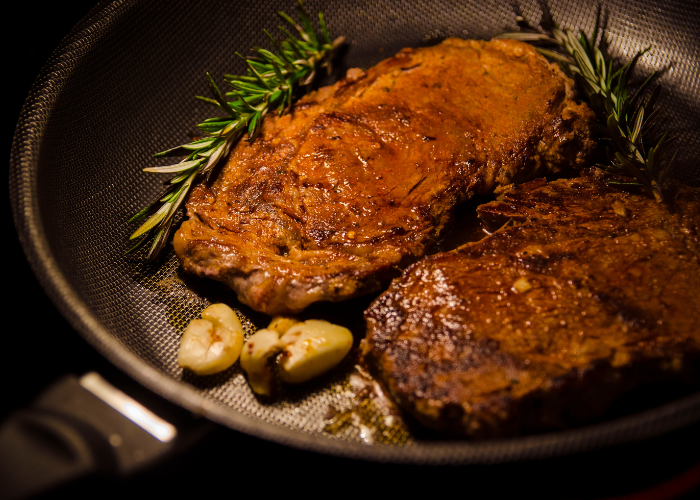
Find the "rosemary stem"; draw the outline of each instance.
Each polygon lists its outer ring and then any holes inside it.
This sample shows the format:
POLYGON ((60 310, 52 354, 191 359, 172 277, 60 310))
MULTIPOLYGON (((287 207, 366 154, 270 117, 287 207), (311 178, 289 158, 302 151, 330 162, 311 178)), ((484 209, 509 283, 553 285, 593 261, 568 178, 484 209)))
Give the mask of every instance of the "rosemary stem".
POLYGON ((664 201, 663 190, 665 180, 677 154, 666 154, 670 145, 677 138, 654 132, 654 105, 660 90, 658 86, 643 104, 637 102, 637 97, 654 75, 649 76, 635 93, 629 91, 632 66, 649 48, 639 51, 631 60, 615 72, 611 58, 606 58, 596 43, 598 36, 598 28, 590 39, 581 31, 577 37, 572 30, 562 30, 555 25, 550 31, 527 29, 523 31, 504 34, 500 37, 519 40, 530 43, 543 43, 556 46, 554 50, 537 47, 543 55, 557 61, 569 75, 576 79, 589 99, 598 120, 598 129, 601 133, 601 140, 608 144, 605 150, 607 160, 596 165, 612 174, 633 177, 634 181, 611 180, 611 184, 645 186, 659 203, 664 201), (561 48, 567 51, 567 56, 555 51, 561 48))
POLYGON ((338 46, 343 43, 345 37, 338 37, 331 43, 322 13, 318 15, 323 37, 317 36, 307 15, 302 2, 298 0, 300 25, 280 11, 279 16, 295 30, 302 39, 295 38, 285 27, 279 27, 287 38, 279 44, 266 31, 278 53, 256 48, 257 58, 243 58, 247 68, 247 74, 242 76, 225 75, 225 80, 234 90, 223 95, 212 78, 207 72, 207 83, 214 98, 198 98, 223 110, 228 116, 208 119, 197 126, 206 133, 206 138, 159 153, 154 156, 186 156, 179 164, 149 168, 143 170, 159 173, 178 172, 170 181, 172 187, 165 196, 138 212, 129 222, 146 221, 132 234, 131 239, 142 238, 130 252, 150 240, 149 260, 155 259, 161 251, 167 239, 175 214, 183 204, 193 184, 203 174, 210 175, 213 169, 230 151, 247 132, 249 142, 254 141, 261 130, 262 122, 272 109, 276 107, 280 114, 291 108, 293 91, 297 86, 310 84, 320 67, 328 66, 338 46))

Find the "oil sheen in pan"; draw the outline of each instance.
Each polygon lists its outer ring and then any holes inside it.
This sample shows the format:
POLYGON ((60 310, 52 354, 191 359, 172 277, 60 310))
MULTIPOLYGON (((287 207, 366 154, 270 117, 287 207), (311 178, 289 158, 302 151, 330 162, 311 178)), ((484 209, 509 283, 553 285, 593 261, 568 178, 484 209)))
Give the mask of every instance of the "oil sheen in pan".
MULTIPOLYGON (((164 307, 170 331, 145 331, 154 347, 167 343, 167 348, 151 356, 162 371, 197 388, 207 395, 238 411, 279 425, 364 443, 406 444, 414 440, 414 433, 401 418, 398 411, 379 387, 359 365, 359 344, 365 334, 363 312, 378 293, 336 304, 314 304, 299 316, 303 319, 324 319, 345 326, 352 331, 355 341, 353 350, 339 366, 326 375, 301 385, 277 385, 274 397, 264 398, 253 394, 238 363, 222 373, 201 378, 181 369, 176 360, 180 337, 189 321, 198 317, 203 309, 212 303, 223 302, 232 307, 241 319, 246 337, 269 324, 270 317, 240 304, 231 290, 219 282, 191 277, 182 271, 172 250, 157 266, 149 265, 136 257, 129 262, 131 277, 150 293, 152 302, 164 307)), ((466 202, 456 210, 454 220, 434 246, 431 253, 453 249, 469 241, 476 241, 485 236, 485 225, 476 217, 475 208, 480 204, 491 200, 492 196, 481 196, 466 202)))

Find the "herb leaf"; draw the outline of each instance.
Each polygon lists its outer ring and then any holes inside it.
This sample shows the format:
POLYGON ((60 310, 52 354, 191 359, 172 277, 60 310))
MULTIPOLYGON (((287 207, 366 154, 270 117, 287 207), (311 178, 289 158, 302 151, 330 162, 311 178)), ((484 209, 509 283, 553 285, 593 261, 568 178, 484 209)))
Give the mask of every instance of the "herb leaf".
POLYGON ((157 167, 145 168, 145 172, 177 174, 166 183, 171 186, 153 202, 133 216, 129 222, 146 221, 131 235, 130 239, 141 239, 127 253, 131 252, 150 242, 147 258, 150 262, 155 260, 167 242, 174 217, 183 204, 192 186, 201 175, 210 175, 212 170, 247 132, 249 141, 254 141, 260 131, 263 120, 270 110, 280 114, 291 109, 293 90, 300 85, 307 85, 312 82, 319 68, 328 67, 336 50, 344 41, 343 36, 331 41, 322 13, 318 13, 322 37, 317 36, 301 0, 297 0, 300 25, 282 11, 277 14, 300 35, 301 40, 294 37, 287 29, 279 28, 287 37, 279 44, 266 32, 277 52, 256 48, 254 58, 242 58, 247 66, 247 75, 225 75, 224 80, 233 90, 223 95, 211 75, 206 73, 207 82, 213 98, 196 96, 201 100, 217 107, 229 116, 210 118, 196 126, 208 136, 201 139, 155 154, 156 157, 186 156, 179 163, 157 167))
POLYGON ((656 74, 649 76, 633 95, 629 95, 630 81, 635 64, 650 48, 641 49, 629 62, 613 72, 613 61, 605 56, 596 43, 599 33, 598 22, 590 39, 581 31, 577 37, 572 30, 563 30, 551 22, 547 29, 534 30, 525 24, 522 31, 506 33, 499 36, 535 44, 554 45, 556 49, 536 47, 544 56, 557 61, 569 75, 573 77, 580 88, 586 95, 598 119, 597 129, 603 141, 607 142, 606 154, 608 162, 596 165, 609 173, 635 178, 627 182, 614 181, 610 183, 631 186, 646 186, 658 202, 664 201, 662 188, 674 161, 677 151, 671 151, 675 138, 666 133, 658 134, 656 119, 659 111, 654 107, 661 88, 657 86, 646 101, 640 105, 639 97, 656 74))

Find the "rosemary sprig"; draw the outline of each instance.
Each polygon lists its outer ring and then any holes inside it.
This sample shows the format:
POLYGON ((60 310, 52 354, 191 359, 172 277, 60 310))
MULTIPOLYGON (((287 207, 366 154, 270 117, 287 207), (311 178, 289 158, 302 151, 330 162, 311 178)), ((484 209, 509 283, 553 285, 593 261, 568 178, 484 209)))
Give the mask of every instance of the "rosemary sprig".
POLYGON ((255 47, 256 56, 245 58, 237 53, 247 66, 247 75, 225 75, 224 80, 233 89, 223 95, 210 74, 205 74, 213 98, 196 97, 225 111, 225 116, 210 118, 196 126, 207 135, 198 140, 155 154, 155 157, 184 156, 179 163, 142 169, 146 172, 175 174, 166 184, 166 188, 162 195, 131 218, 128 223, 144 221, 140 227, 131 235, 130 240, 141 239, 127 253, 132 252, 149 242, 148 260, 154 260, 162 250, 168 238, 175 215, 185 200, 195 180, 203 175, 208 177, 221 159, 226 157, 233 146, 247 133, 249 141, 254 141, 259 133, 264 118, 273 109, 280 115, 291 108, 295 89, 300 85, 307 85, 312 82, 319 68, 328 66, 336 48, 345 41, 343 36, 331 41, 322 12, 318 14, 321 36, 317 35, 306 12, 302 0, 298 0, 298 11, 301 25, 283 12, 277 13, 298 35, 299 39, 283 26, 278 26, 286 37, 280 44, 265 30, 276 52, 255 47))
POLYGON ((641 94, 656 74, 650 75, 631 95, 629 89, 632 72, 636 63, 650 48, 642 49, 626 64, 614 71, 612 58, 606 58, 596 43, 599 33, 598 22, 590 39, 581 31, 578 36, 570 30, 563 30, 551 23, 551 29, 537 31, 527 28, 523 31, 503 34, 500 38, 511 38, 535 44, 554 45, 565 50, 568 54, 538 46, 538 51, 547 57, 556 60, 574 79, 589 99, 590 104, 598 119, 597 129, 607 145, 605 149, 607 162, 596 165, 612 174, 635 178, 628 181, 609 181, 610 184, 646 186, 658 202, 663 202, 663 186, 675 158, 675 153, 669 154, 672 144, 677 140, 667 132, 661 133, 658 121, 658 110, 654 108, 661 89, 658 85, 645 100, 641 100, 641 94))

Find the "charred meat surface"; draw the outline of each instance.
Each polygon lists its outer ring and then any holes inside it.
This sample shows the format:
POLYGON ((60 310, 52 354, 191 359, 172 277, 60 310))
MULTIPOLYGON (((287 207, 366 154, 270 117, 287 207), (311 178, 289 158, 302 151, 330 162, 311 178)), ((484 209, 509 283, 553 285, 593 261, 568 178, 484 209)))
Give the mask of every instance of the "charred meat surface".
POLYGON ((686 187, 676 187, 667 204, 657 204, 651 196, 622 192, 601 182, 601 171, 585 171, 584 177, 547 183, 540 179, 505 191, 498 200, 478 207, 483 220, 507 224, 481 241, 426 258, 408 268, 365 312, 368 330, 363 349, 365 360, 398 403, 427 427, 476 437, 500 436, 568 426, 602 414, 617 397, 647 381, 679 379, 692 374, 700 352, 700 192, 686 187))
POLYGON ((506 40, 486 42, 450 39, 434 47, 405 50, 366 71, 351 69, 345 79, 302 98, 290 115, 266 118, 260 137, 253 143, 241 141, 214 182, 196 185, 187 203, 188 219, 176 235, 175 249, 187 272, 222 281, 235 290, 240 301, 259 311, 271 314, 299 312, 315 301, 341 301, 382 288, 403 267, 423 256, 450 220, 455 206, 477 193, 492 192, 497 186, 524 181, 568 165, 582 167, 595 146, 587 120, 594 119, 591 110, 572 101, 572 82, 527 44, 506 40))

